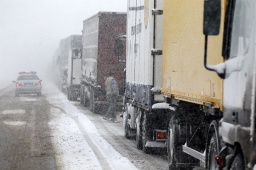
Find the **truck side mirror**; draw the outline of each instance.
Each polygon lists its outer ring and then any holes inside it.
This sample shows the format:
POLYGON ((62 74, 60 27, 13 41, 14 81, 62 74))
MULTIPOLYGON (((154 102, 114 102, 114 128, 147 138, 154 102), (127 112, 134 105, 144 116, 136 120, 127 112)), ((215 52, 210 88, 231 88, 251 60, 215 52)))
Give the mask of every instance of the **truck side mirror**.
POLYGON ((221 10, 221 0, 205 0, 204 3, 204 12, 203 29, 203 33, 206 35, 218 35, 219 33, 220 28, 221 10))
POLYGON ((225 78, 225 65, 226 64, 222 63, 215 65, 208 65, 207 62, 207 58, 208 40, 208 35, 218 35, 220 30, 221 11, 221 0, 204 0, 204 11, 203 28, 203 32, 205 36, 204 58, 204 66, 207 70, 214 71, 218 74, 220 78, 225 78))
POLYGON ((117 38, 116 40, 115 38, 114 48, 114 52, 116 56, 122 56, 124 49, 123 43, 121 39, 117 38))

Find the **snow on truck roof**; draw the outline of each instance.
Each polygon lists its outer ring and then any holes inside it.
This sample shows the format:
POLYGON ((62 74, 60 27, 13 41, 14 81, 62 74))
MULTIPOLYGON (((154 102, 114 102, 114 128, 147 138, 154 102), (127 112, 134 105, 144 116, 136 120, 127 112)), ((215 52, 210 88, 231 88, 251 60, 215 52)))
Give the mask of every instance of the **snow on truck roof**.
POLYGON ((19 74, 37 74, 37 72, 33 71, 23 71, 19 72, 19 74))
POLYGON ((91 19, 95 17, 97 17, 101 15, 102 14, 109 14, 116 15, 114 14, 119 15, 125 15, 128 13, 124 12, 116 12, 112 11, 112 12, 103 11, 99 11, 99 12, 85 19, 83 22, 86 22, 91 19))

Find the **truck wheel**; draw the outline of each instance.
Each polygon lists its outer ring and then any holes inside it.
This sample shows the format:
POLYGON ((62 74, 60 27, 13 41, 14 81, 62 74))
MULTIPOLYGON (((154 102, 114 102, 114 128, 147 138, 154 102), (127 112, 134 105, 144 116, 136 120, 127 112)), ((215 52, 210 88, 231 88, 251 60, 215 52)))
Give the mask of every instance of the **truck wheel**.
POLYGON ((86 95, 84 98, 84 105, 85 107, 89 107, 90 105, 90 101, 88 97, 86 95))
POLYGON ((146 144, 148 140, 148 129, 149 131, 147 123, 147 117, 145 112, 143 115, 142 130, 142 149, 144 153, 149 154, 150 152, 150 148, 145 146, 147 145, 146 144))
MULTIPOLYGON (((136 145, 137 149, 141 150, 142 148, 142 143, 141 128, 140 123, 137 124, 137 120, 136 122, 136 145)), ((139 119, 138 122, 140 121, 139 119)))
POLYGON ((16 90, 15 92, 15 96, 18 97, 19 97, 19 94, 16 90))
POLYGON ((84 102, 84 95, 85 94, 81 93, 80 98, 80 104, 82 104, 83 106, 84 102))
POLYGON ((90 110, 93 112, 95 112, 95 108, 94 97, 94 93, 95 92, 91 91, 90 96, 90 110))
POLYGON ((172 116, 171 120, 170 121, 168 130, 167 145, 168 158, 169 170, 174 170, 176 168, 176 164, 175 159, 178 153, 177 151, 178 149, 177 144, 178 146, 177 141, 178 143, 176 135, 177 131, 177 126, 176 126, 174 121, 175 117, 176 116, 172 116))
POLYGON ((130 138, 131 134, 130 130, 131 132, 131 130, 128 124, 128 113, 126 108, 126 113, 124 113, 123 117, 124 115, 124 135, 128 140, 130 138))
POLYGON ((87 95, 87 93, 85 91, 83 94, 83 103, 82 104, 86 107, 90 106, 89 105, 89 101, 87 95))
POLYGON ((83 104, 84 102, 82 96, 80 98, 80 104, 83 104))
POLYGON ((71 100, 69 88, 67 91, 67 96, 68 100, 71 100))
POLYGON ((218 147, 219 148, 216 136, 216 132, 214 132, 211 138, 208 149, 208 164, 209 170, 214 170, 218 169, 218 165, 215 159, 215 157, 218 153, 219 151, 218 147))
POLYGON ((245 164, 242 153, 240 152, 238 152, 235 157, 230 169, 231 170, 245 170, 245 164))
POLYGON ((168 156, 169 170, 176 170, 181 169, 179 170, 186 168, 180 166, 179 163, 184 162, 184 153, 182 153, 182 144, 186 143, 185 142, 185 138, 180 137, 185 134, 181 134, 182 130, 178 130, 186 127, 179 124, 182 123, 177 121, 181 121, 177 119, 176 121, 176 117, 174 114, 171 119, 169 125, 168 131, 167 148, 168 156))

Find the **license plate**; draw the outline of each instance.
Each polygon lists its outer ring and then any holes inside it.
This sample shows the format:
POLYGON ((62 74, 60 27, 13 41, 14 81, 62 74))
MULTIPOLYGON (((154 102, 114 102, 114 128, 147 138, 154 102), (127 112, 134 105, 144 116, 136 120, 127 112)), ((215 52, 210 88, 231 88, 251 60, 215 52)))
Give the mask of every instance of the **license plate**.
POLYGON ((33 83, 24 83, 25 86, 29 86, 33 85, 33 83))

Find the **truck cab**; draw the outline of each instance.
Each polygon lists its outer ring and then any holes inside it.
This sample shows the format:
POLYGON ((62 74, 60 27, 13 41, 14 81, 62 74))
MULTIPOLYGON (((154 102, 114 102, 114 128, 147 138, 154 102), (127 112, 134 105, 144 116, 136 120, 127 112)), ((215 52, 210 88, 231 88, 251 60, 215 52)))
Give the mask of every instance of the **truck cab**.
MULTIPOLYGON (((221 15, 219 12, 221 8, 226 8, 225 19, 223 45, 223 56, 224 62, 214 65, 207 64, 207 58, 211 57, 207 55, 207 48, 205 48, 204 64, 206 69, 216 72, 220 77, 224 79, 223 90, 223 103, 224 107, 223 116, 219 124, 219 135, 224 144, 222 149, 215 158, 218 164, 221 169, 256 169, 256 141, 255 133, 256 129, 255 112, 255 83, 256 75, 255 34, 256 32, 255 27, 256 19, 255 21, 256 2, 253 0, 229 0, 224 7, 220 6, 221 0, 214 0, 207 1, 205 0, 204 17, 204 32, 206 39, 205 47, 207 47, 207 37, 210 36, 218 35, 219 22, 217 18, 221 15)), ((214 58, 218 56, 210 56, 214 58)))

